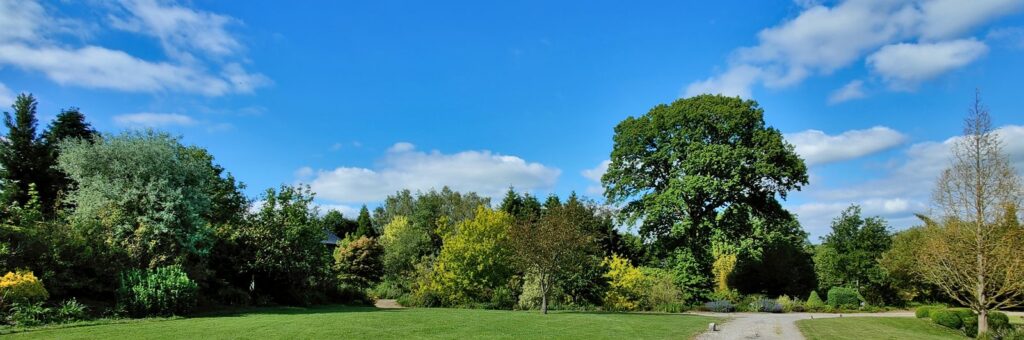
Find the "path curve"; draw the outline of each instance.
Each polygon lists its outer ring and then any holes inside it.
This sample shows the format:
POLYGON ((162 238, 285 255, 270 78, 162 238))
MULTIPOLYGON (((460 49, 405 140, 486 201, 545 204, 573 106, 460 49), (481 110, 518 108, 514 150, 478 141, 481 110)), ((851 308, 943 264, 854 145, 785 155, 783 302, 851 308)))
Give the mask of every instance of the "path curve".
POLYGON ((800 320, 818 318, 853 317, 914 317, 913 312, 900 311, 896 312, 839 314, 823 313, 782 313, 778 314, 768 313, 694 313, 700 315, 717 317, 727 319, 723 324, 718 325, 718 331, 707 331, 698 336, 697 340, 742 339, 805 339, 794 322, 800 320))

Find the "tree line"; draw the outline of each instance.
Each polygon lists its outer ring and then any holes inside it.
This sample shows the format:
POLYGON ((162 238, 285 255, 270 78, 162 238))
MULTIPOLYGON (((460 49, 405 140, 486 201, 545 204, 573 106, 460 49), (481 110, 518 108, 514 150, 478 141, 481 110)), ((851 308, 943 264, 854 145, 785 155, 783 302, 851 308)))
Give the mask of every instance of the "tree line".
MULTIPOLYGON (((809 183, 806 164, 778 130, 764 123, 764 111, 755 101, 712 95, 695 96, 656 106, 644 115, 627 118, 615 127, 610 165, 602 180, 605 201, 592 201, 575 195, 540 198, 510 189, 499 203, 471 192, 461 193, 445 188, 423 192, 398 191, 372 211, 364 205, 354 220, 334 210, 321 215, 307 186, 280 186, 252 199, 241 193, 244 187, 203 148, 182 144, 180 139, 154 130, 100 135, 77 109, 64 109, 42 134, 37 132, 35 99, 21 94, 5 118, 8 133, 0 145, 3 184, 0 239, 0 270, 44 286, 51 301, 74 297, 125 315, 182 313, 198 306, 268 304, 369 303, 376 298, 397 298, 403 305, 527 309, 684 310, 710 301, 714 308, 766 310, 777 304, 809 306, 823 302, 819 295, 836 296, 836 308, 862 308, 925 302, 946 302, 972 307, 983 325, 987 310, 1014 306, 1021 302, 1021 243, 1018 213, 1021 180, 1005 156, 980 101, 971 111, 964 137, 957 141, 951 166, 938 180, 933 214, 921 215, 922 226, 895 233, 881 217, 866 217, 853 205, 833 221, 831 233, 814 246, 794 215, 780 201, 809 183), (139 291, 171 289, 190 292, 172 303, 139 291), (342 238, 334 245, 324 245, 326 230, 342 238)), ((34 299, 14 296, 0 303, 5 310, 34 299)))

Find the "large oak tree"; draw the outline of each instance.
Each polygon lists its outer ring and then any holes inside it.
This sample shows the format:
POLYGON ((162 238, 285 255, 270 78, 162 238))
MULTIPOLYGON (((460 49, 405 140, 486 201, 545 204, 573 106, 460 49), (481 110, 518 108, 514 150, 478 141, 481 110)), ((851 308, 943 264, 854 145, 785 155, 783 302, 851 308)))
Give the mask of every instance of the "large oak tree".
POLYGON ((616 126, 610 164, 602 179, 606 197, 610 203, 622 205, 622 215, 627 222, 640 222, 640 233, 653 240, 660 258, 668 257, 677 274, 677 281, 685 285, 709 288, 712 257, 709 244, 714 230, 729 227, 716 221, 719 213, 733 205, 749 206, 757 216, 785 216, 777 200, 808 182, 806 165, 779 131, 765 124, 763 111, 755 101, 717 95, 702 95, 676 101, 669 105, 658 105, 642 116, 628 118, 616 126))

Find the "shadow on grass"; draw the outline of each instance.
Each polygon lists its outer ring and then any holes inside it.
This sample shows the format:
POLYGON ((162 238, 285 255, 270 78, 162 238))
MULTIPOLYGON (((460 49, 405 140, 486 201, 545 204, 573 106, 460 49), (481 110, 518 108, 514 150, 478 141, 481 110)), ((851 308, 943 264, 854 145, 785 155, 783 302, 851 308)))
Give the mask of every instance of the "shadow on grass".
POLYGON ((396 311, 401 309, 378 308, 370 306, 325 305, 303 307, 289 306, 261 307, 253 307, 197 313, 187 318, 192 319, 230 317, 236 317, 258 315, 303 315, 320 314, 376 312, 381 312, 396 311))
POLYGON ((400 309, 383 309, 374 307, 362 306, 327 305, 320 306, 298 307, 283 306, 267 307, 250 307, 235 309, 204 312, 186 316, 100 319, 61 324, 53 324, 34 327, 12 327, 0 328, 0 336, 18 333, 75 328, 112 325, 174 321, 194 319, 223 318, 238 317, 258 315, 302 315, 348 313, 379 312, 395 311, 400 309))

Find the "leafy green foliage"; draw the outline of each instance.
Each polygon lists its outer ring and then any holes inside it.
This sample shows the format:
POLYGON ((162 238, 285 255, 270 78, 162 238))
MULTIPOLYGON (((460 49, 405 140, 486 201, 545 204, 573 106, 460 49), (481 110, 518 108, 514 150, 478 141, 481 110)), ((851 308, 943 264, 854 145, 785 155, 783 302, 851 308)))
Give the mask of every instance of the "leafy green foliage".
POLYGON ((806 301, 805 305, 808 310, 815 311, 822 309, 826 306, 825 302, 820 298, 819 294, 815 291, 811 291, 806 301))
POLYGON ((818 287, 822 290, 838 286, 855 287, 871 304, 880 305, 896 299, 885 275, 885 271, 879 264, 879 259, 891 246, 892 242, 886 221, 880 217, 862 218, 860 206, 853 205, 846 209, 833 221, 831 233, 825 236, 821 245, 817 248, 814 260, 818 279, 818 287))
POLYGON ((430 234, 433 247, 432 253, 436 255, 440 252, 445 234, 454 230, 456 224, 474 218, 479 206, 490 206, 490 200, 479 196, 475 193, 461 193, 453 191, 447 186, 438 191, 432 190, 414 195, 408 190, 404 190, 386 198, 382 207, 377 210, 373 219, 373 225, 383 226, 391 222, 394 217, 405 216, 414 227, 424 230, 430 234))
POLYGON ((642 221, 640 233, 655 241, 654 250, 671 259, 671 267, 677 271, 677 283, 684 287, 702 288, 710 292, 712 255, 708 246, 713 230, 726 229, 731 226, 716 222, 720 209, 735 205, 749 207, 758 216, 776 216, 781 209, 776 200, 807 183, 806 166, 778 130, 765 125, 762 110, 756 102, 715 95, 703 95, 675 101, 670 105, 658 105, 642 116, 628 118, 616 126, 610 166, 602 178, 606 197, 612 204, 622 204, 621 216, 629 222, 642 221))
POLYGON ((359 224, 355 221, 344 217, 341 213, 336 210, 330 210, 325 214, 321 220, 324 228, 325 229, 332 232, 340 238, 344 238, 351 234, 354 236, 359 224))
POLYGON ((384 252, 383 247, 373 239, 362 236, 342 247, 338 247, 334 254, 335 266, 340 284, 344 287, 351 287, 360 290, 364 290, 380 280, 383 275, 383 264, 382 257, 384 252))
POLYGON ((930 317, 934 323, 952 329, 959 329, 963 326, 963 321, 959 315, 953 311, 948 309, 941 309, 930 312, 930 317))
POLYGON ((827 294, 827 301, 828 305, 834 308, 851 309, 859 308, 862 301, 863 300, 856 289, 845 287, 832 287, 827 294))
POLYGON ((195 306, 198 288, 197 284, 177 265, 151 269, 135 269, 129 270, 122 274, 120 284, 117 291, 119 307, 131 315, 135 316, 156 315, 179 315, 187 313, 195 306))
POLYGON ((915 317, 920 318, 930 318, 932 312, 936 310, 945 309, 945 306, 920 306, 915 309, 915 317))
POLYGON ((422 257, 430 254, 432 250, 430 235, 427 231, 416 227, 410 223, 409 219, 403 216, 397 216, 384 226, 383 234, 379 240, 384 249, 383 261, 386 275, 390 280, 403 284, 411 274, 415 265, 422 257))
POLYGON ((334 287, 330 274, 331 254, 322 243, 325 234, 318 221, 316 209, 313 205, 313 194, 308 187, 282 186, 279 190, 268 189, 261 199, 262 205, 247 218, 246 222, 229 236, 237 246, 234 257, 239 271, 248 275, 251 290, 257 294, 271 296, 277 303, 291 303, 308 304, 324 298, 323 293, 329 287, 334 287))
POLYGON ((60 322, 69 322, 83 320, 87 318, 87 314, 88 307, 83 304, 78 302, 74 297, 70 299, 66 300, 56 307, 54 311, 56 320, 60 322))
POLYGON ((81 140, 72 140, 61 145, 59 167, 77 183, 79 188, 68 197, 76 207, 70 217, 72 223, 104 236, 109 244, 122 252, 133 266, 153 268, 170 264, 186 264, 195 262, 205 257, 210 250, 212 229, 204 217, 211 214, 213 203, 209 194, 211 187, 220 180, 205 151, 198 148, 182 146, 178 139, 165 134, 148 131, 144 132, 129 132, 116 136, 108 136, 93 143, 81 140))
POLYGON ((506 213, 479 206, 474 218, 458 223, 455 228, 458 232, 445 234, 444 245, 435 264, 432 283, 430 289, 435 292, 444 305, 466 305, 474 302, 491 300, 494 289, 506 285, 514 272, 512 259, 513 251, 508 240, 509 230, 513 222, 512 217, 506 213))
POLYGON ((10 320, 16 325, 26 327, 40 325, 49 322, 53 312, 52 308, 46 307, 44 306, 43 302, 25 302, 12 304, 10 312, 10 320))
POLYGON ((892 247, 883 253, 879 261, 879 265, 884 271, 888 279, 888 283, 894 290, 899 299, 905 303, 915 301, 940 301, 946 297, 937 287, 926 281, 919 271, 918 254, 927 250, 923 249, 926 232, 925 228, 920 226, 909 228, 894 234, 892 238, 892 247))

